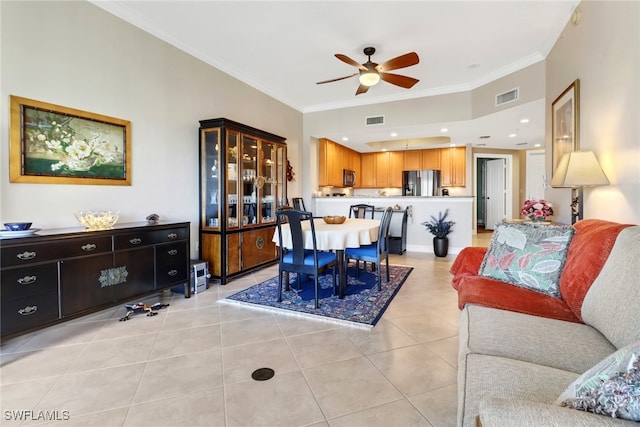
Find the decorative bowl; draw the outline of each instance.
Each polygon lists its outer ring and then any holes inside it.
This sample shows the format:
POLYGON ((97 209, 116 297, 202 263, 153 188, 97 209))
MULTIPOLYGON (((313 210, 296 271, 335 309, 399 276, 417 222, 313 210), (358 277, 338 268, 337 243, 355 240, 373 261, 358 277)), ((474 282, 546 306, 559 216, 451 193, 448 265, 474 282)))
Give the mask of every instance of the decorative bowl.
POLYGON ((347 217, 343 216, 323 216, 323 219, 325 223, 330 224, 341 224, 345 222, 347 217))
POLYGON ((32 223, 30 222, 14 222, 12 223, 4 223, 4 225, 8 231, 22 231, 27 230, 31 227, 32 223))
POLYGON ((117 221, 119 216, 119 212, 101 211, 79 211, 74 213, 78 221, 89 230, 110 229, 117 221))

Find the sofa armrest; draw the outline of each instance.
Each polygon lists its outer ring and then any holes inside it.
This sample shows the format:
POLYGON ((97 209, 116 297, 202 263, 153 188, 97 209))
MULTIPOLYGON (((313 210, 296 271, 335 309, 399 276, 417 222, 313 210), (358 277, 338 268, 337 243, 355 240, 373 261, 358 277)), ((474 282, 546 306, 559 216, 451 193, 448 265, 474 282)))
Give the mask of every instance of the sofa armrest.
POLYGON ((510 427, 517 426, 521 427, 558 426, 607 426, 611 427, 620 426, 639 426, 634 422, 553 405, 529 401, 495 398, 487 398, 480 403, 479 414, 479 423, 484 427, 510 427))
POLYGON ((466 247, 457 255, 450 269, 450 273, 454 276, 452 280, 452 285, 454 289, 458 289, 460 280, 465 276, 470 275, 478 275, 481 264, 488 248, 484 247, 466 247))

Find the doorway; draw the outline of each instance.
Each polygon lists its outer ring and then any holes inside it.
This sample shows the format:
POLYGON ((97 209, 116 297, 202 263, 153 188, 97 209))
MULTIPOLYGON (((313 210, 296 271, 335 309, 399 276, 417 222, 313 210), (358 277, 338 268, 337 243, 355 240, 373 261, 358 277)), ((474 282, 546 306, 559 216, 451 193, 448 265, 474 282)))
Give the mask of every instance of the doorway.
POLYGON ((512 156, 507 154, 474 153, 474 175, 476 179, 475 191, 476 199, 475 208, 476 232, 492 232, 496 224, 506 218, 512 218, 512 187, 513 177, 512 156))

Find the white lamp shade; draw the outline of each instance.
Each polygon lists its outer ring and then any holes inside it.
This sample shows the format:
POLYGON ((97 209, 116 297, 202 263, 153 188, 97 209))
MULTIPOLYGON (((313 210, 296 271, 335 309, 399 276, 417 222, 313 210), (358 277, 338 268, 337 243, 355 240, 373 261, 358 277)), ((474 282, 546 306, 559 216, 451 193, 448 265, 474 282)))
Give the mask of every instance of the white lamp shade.
POLYGON ((594 186, 609 185, 609 181, 604 173, 592 151, 575 151, 565 154, 562 158, 552 179, 551 184, 552 187, 573 187, 594 186))

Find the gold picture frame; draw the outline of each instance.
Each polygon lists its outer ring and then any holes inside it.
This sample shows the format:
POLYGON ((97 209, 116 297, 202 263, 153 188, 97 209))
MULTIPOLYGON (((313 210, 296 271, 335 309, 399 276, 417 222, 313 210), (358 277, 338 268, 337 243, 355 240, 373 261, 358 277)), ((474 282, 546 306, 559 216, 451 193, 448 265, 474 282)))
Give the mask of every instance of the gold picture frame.
POLYGON ((11 95, 10 100, 10 182, 20 183, 69 184, 96 185, 131 185, 131 126, 129 121, 11 95))
POLYGON ((570 84, 552 103, 552 173, 555 174, 558 165, 563 155, 569 152, 577 151, 579 147, 579 78, 570 84))

